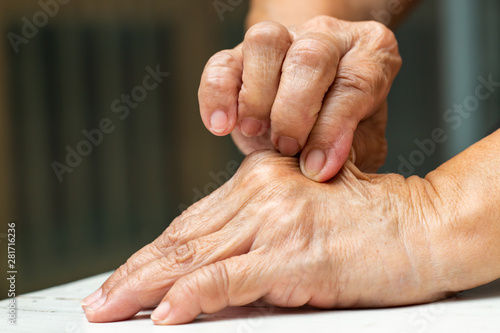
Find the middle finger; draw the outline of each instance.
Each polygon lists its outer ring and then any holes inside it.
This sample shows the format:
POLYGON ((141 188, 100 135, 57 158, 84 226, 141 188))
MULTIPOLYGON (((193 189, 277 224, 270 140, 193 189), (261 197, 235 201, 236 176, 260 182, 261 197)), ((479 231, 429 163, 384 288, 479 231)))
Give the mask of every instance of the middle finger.
POLYGON ((248 137, 259 136, 266 132, 269 127, 271 109, 278 90, 282 64, 288 50, 291 44, 291 36, 287 29, 281 24, 272 22, 264 22, 255 25, 249 29, 246 34, 242 49, 243 55, 243 70, 242 85, 238 102, 238 123, 241 133, 248 137))
POLYGON ((257 227, 257 224, 246 223, 245 219, 240 218, 232 223, 227 225, 217 232, 192 240, 182 245, 178 246, 165 257, 150 262, 119 281, 107 294, 100 307, 96 308, 90 307, 84 311, 90 322, 104 322, 128 319, 142 309, 156 305, 163 297, 177 279, 206 265, 248 252, 251 247, 254 232, 257 227))

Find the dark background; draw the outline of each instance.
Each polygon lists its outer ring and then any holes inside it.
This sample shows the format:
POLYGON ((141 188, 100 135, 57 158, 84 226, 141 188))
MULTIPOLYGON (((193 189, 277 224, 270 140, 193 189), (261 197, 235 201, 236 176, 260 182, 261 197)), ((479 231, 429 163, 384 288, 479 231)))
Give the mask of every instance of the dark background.
MULTIPOLYGON (((222 183, 211 175, 225 172, 243 159, 228 138, 217 138, 205 130, 198 115, 197 88, 204 65, 210 56, 221 49, 233 47, 241 41, 247 0, 220 18, 210 0, 164 1, 73 0, 59 8, 59 12, 16 52, 8 38, 10 32, 22 36, 23 17, 30 21, 42 9, 36 1, 7 0, 0 5, 0 92, 0 238, 2 274, 6 274, 6 242, 7 222, 16 221, 17 294, 70 281, 114 269, 138 249, 158 236, 181 210, 222 183), (111 102, 142 84, 147 65, 154 69, 157 65, 170 75, 123 120, 111 109, 111 102), (93 151, 59 181, 52 167, 54 160, 64 165, 68 146, 74 150, 85 137, 81 132, 95 130, 106 117, 112 122, 115 131, 104 135, 99 145, 91 147, 93 151)), ((442 118, 446 110, 474 95, 479 76, 500 81, 500 1, 425 0, 396 31, 404 64, 394 84, 389 100, 389 122, 388 127, 389 155, 381 172, 401 172, 423 176, 444 161, 499 127, 500 115, 500 90, 484 101, 456 128, 442 118), (444 130, 448 139, 426 155, 414 141, 427 142, 436 127, 444 130), (413 161, 414 170, 401 169, 402 160, 413 161)), ((2 277, 0 284, 5 288, 6 280, 2 277)), ((8 297, 3 291, 0 298, 8 297)))

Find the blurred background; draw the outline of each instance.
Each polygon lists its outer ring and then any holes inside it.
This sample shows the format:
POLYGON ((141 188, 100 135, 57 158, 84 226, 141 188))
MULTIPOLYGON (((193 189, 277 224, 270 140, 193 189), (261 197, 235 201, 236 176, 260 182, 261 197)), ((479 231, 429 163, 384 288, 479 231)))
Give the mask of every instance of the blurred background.
MULTIPOLYGON (((220 15, 211 0, 149 0, 145 1, 91 0, 58 0, 58 8, 41 5, 52 1, 5 0, 0 3, 0 132, 0 233, 2 290, 7 290, 7 224, 16 221, 16 242, 17 294, 56 285, 114 269, 141 247, 156 238, 183 209, 215 189, 243 158, 228 138, 217 138, 205 130, 199 116, 197 94, 199 79, 206 61, 217 51, 237 45, 243 38, 243 22, 249 1, 234 6, 223 0, 231 9, 220 15), (158 84, 150 90, 144 88, 144 78, 157 69, 170 75, 157 76, 158 84)), ((478 99, 475 92, 482 79, 500 82, 500 2, 496 0, 424 0, 396 31, 404 64, 390 94, 388 131, 389 155, 381 171, 423 175, 471 144, 500 127, 500 87, 494 87, 487 98, 478 99), (447 138, 436 143, 431 133, 438 128, 447 138)), ((0 299, 8 296, 3 291, 0 299)))

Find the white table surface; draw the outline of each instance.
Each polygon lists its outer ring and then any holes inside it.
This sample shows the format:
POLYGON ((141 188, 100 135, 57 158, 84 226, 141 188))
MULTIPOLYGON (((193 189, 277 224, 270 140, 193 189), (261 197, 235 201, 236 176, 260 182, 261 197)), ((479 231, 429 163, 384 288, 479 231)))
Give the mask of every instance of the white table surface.
POLYGON ((150 311, 143 311, 131 320, 121 322, 97 324, 87 323, 79 302, 90 293, 97 289, 110 273, 106 273, 75 282, 23 295, 17 296, 17 325, 13 326, 7 323, 7 310, 8 300, 0 301, 0 333, 27 332, 31 333, 46 332, 54 333, 133 332, 145 333, 150 332, 235 332, 239 333, 264 332, 394 332, 402 333, 409 332, 493 332, 500 333, 500 280, 478 288, 463 292, 457 297, 440 302, 431 304, 383 309, 345 310, 320 310, 303 308, 295 309, 276 308, 268 305, 237 307, 228 308, 214 315, 202 315, 193 323, 184 325, 163 327, 153 325, 149 317, 150 311))

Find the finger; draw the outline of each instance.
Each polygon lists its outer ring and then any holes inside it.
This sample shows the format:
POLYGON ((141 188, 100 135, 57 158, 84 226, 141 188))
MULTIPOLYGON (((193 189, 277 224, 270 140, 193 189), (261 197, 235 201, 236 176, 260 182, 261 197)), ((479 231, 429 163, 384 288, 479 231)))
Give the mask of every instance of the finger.
POLYGON ((262 22, 251 27, 246 34, 242 47, 243 57, 243 67, 242 86, 239 94, 238 107, 238 122, 241 133, 248 137, 259 136, 266 132, 270 125, 270 118, 271 109, 277 93, 283 61, 291 44, 291 36, 287 29, 281 24, 272 22, 262 22))
POLYGON ((350 91, 344 90, 340 91, 335 89, 325 97, 323 106, 318 118, 310 134, 308 141, 301 154, 300 161, 301 170, 304 175, 313 180, 320 182, 327 181, 337 174, 347 159, 353 140, 353 135, 362 113, 366 110, 364 109, 371 106, 366 104, 369 97, 354 89, 350 91))
POLYGON ((332 34, 314 33, 308 33, 295 39, 289 50, 283 65, 281 79, 276 99, 271 112, 271 139, 276 148, 285 156, 293 156, 305 145, 309 134, 316 120, 321 107, 324 96, 335 79, 337 65, 343 53, 338 46, 346 44, 339 40, 338 36, 332 34))
POLYGON ((216 54, 208 61, 201 78, 198 94, 201 116, 204 124, 213 134, 221 136, 229 134, 235 127, 237 119, 238 95, 241 87, 242 81, 243 64, 241 46, 239 46, 234 49, 221 51, 216 54))
POLYGON ((151 316, 155 324, 164 325, 187 323, 192 321, 201 313, 213 313, 219 311, 228 306, 238 306, 250 303, 260 298, 268 292, 268 281, 270 275, 261 251, 257 250, 247 254, 234 257, 205 266, 177 280, 164 299, 151 316))
POLYGON ((251 138, 244 136, 238 128, 235 128, 231 134, 234 142, 242 153, 245 155, 247 155, 255 151, 262 150, 274 150, 274 147, 270 139, 270 130, 268 130, 264 133, 258 136, 252 137, 251 138))
POLYGON ((226 186, 215 191, 190 207, 174 220, 166 230, 153 242, 145 246, 133 255, 110 276, 98 290, 82 301, 82 306, 87 307, 104 295, 108 293, 114 285, 137 269, 150 262, 165 256, 176 247, 196 238, 213 233, 219 230, 233 217, 235 213, 243 204, 244 202, 238 201, 239 197, 230 197, 234 199, 228 199, 228 194, 231 188, 231 184, 227 183, 226 186), (226 205, 213 205, 213 201, 218 202, 226 201, 226 205))
POLYGON ((119 281, 96 306, 91 305, 84 310, 89 322, 103 322, 123 320, 131 317, 141 310, 158 304, 177 279, 202 267, 227 258, 245 253, 250 250, 253 233, 250 229, 256 225, 242 222, 226 227, 217 232, 188 242, 178 247, 166 257, 155 260, 143 266, 119 281))
MULTIPOLYGON (((326 181, 336 175, 346 160, 352 143, 354 132, 359 122, 372 116, 378 110, 377 105, 381 105, 386 98, 393 80, 401 64, 397 49, 387 47, 385 51, 379 51, 377 57, 371 57, 369 52, 367 53, 366 41, 359 39, 351 50, 340 61, 335 81, 326 96, 317 120, 310 134, 308 141, 301 154, 301 169, 304 175, 313 180, 320 182, 326 181)), ((375 32, 379 28, 380 43, 390 45, 394 44, 390 37, 394 38, 392 34, 377 24, 361 24, 361 28, 365 30, 372 29, 371 36, 377 36, 375 32)), ((381 45, 370 46, 377 50, 385 50, 381 45)), ((363 36, 367 34, 359 34, 363 36)))

